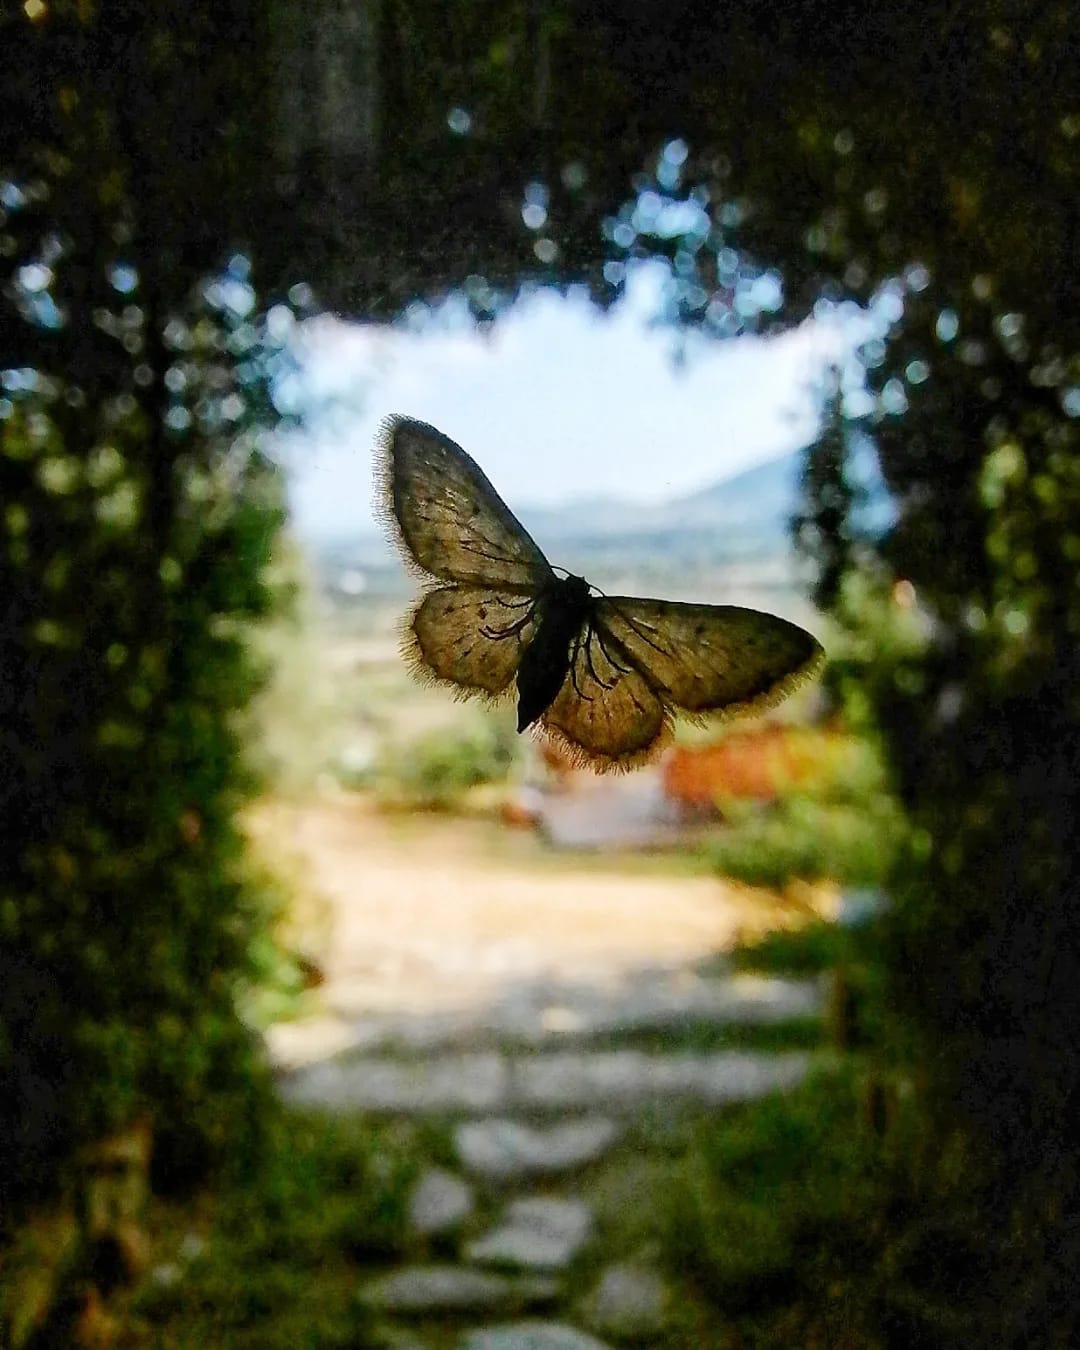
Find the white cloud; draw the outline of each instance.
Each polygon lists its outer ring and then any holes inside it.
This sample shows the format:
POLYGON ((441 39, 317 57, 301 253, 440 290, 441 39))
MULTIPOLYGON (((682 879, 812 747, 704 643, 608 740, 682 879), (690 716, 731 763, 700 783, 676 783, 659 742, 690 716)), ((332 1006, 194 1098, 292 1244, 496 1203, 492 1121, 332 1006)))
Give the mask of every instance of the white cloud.
POLYGON ((811 384, 825 366, 851 348, 851 325, 811 323, 776 338, 690 342, 687 363, 676 369, 671 331, 645 325, 659 309, 659 270, 643 267, 629 289, 628 300, 602 316, 582 298, 542 291, 521 301, 486 334, 477 333, 451 304, 426 329, 350 324, 323 318, 304 326, 302 388, 312 410, 307 430, 289 443, 294 512, 304 534, 371 530, 371 448, 380 420, 393 411, 436 424, 474 455, 511 505, 554 502, 597 493, 651 501, 689 492, 805 443, 815 428, 816 406, 811 384))

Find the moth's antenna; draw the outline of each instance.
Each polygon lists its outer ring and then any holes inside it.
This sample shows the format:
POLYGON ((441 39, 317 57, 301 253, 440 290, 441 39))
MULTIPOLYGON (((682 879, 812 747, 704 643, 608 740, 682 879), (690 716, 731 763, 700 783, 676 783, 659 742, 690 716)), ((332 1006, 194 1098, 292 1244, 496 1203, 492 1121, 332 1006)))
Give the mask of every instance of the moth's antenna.
POLYGON ((552 571, 559 572, 563 572, 567 578, 571 575, 567 569, 558 565, 552 565, 552 571))

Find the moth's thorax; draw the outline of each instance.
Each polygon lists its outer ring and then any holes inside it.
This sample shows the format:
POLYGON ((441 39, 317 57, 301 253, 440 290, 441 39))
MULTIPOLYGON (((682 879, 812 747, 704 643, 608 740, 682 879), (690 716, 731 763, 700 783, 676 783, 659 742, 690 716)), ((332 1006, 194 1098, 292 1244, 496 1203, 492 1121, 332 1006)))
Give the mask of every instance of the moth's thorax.
POLYGON ((557 598, 555 602, 582 614, 586 613, 591 601, 591 589, 589 583, 582 577, 569 575, 565 578, 555 578, 553 586, 548 589, 557 598))
POLYGON ((569 576, 564 579, 553 577, 540 594, 535 607, 536 630, 523 655, 517 679, 518 695, 518 731, 528 727, 549 707, 561 688, 570 670, 572 645, 581 633, 593 604, 589 584, 581 577, 569 576))
POLYGON ((565 578, 554 578, 541 594, 537 608, 537 630, 532 646, 542 641, 545 645, 564 652, 568 664, 570 643, 580 632, 587 619, 593 603, 589 584, 584 578, 570 575, 565 578))

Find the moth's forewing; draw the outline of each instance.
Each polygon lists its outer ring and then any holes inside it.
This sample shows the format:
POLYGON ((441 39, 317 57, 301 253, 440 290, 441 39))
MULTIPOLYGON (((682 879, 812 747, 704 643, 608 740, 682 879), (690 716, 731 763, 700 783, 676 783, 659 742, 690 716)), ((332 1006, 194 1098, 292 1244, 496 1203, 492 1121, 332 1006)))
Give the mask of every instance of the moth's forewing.
POLYGON ((601 771, 628 769, 650 758, 668 735, 670 718, 663 704, 642 675, 613 641, 604 642, 596 630, 586 629, 576 647, 571 671, 550 707, 540 719, 541 725, 566 744, 575 760, 601 771))
POLYGON ((627 597, 606 597, 596 602, 595 620, 601 635, 615 640, 663 700, 691 713, 714 714, 759 711, 780 701, 817 669, 824 655, 814 636, 780 617, 742 607, 698 605, 627 597))
POLYGON ((461 447, 431 426, 408 418, 391 416, 382 426, 375 455, 382 511, 397 536, 405 557, 428 577, 447 582, 530 591, 546 584, 553 574, 541 551, 503 502, 481 469, 461 447))
POLYGON ((405 631, 404 654, 415 675, 452 684, 463 694, 480 693, 495 697, 506 692, 517 674, 523 653, 535 631, 534 606, 527 598, 477 587, 451 586, 430 590, 414 609, 405 631))

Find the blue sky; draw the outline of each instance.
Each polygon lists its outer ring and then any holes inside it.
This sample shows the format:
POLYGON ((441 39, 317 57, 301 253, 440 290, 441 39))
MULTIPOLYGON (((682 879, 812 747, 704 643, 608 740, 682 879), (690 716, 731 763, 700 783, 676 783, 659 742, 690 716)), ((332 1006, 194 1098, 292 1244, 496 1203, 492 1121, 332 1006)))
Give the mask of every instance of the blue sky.
POLYGON ((675 364, 673 332, 648 324, 660 310, 663 268, 645 265, 632 277, 626 300, 607 315, 597 315, 584 298, 539 292, 520 302, 489 331, 481 335, 451 303, 421 327, 357 325, 322 317, 305 325, 300 338, 302 400, 309 411, 306 428, 287 443, 293 513, 301 535, 343 536, 372 532, 372 446, 382 417, 401 412, 436 425, 476 458, 509 505, 550 504, 599 494, 650 502, 688 493, 808 443, 816 424, 814 384, 826 364, 852 348, 851 327, 813 321, 776 339, 695 340, 685 362, 675 364))

